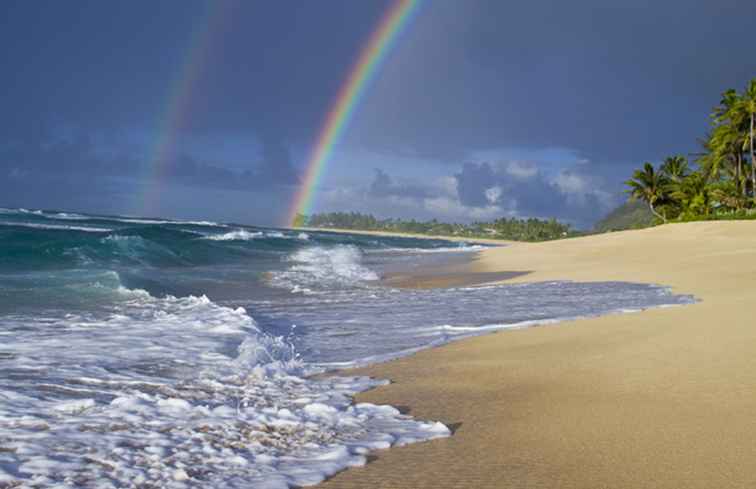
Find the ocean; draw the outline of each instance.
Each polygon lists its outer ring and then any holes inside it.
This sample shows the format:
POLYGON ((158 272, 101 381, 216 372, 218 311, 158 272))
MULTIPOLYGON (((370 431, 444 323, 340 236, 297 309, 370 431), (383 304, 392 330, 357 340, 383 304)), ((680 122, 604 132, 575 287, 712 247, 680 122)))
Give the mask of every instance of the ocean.
POLYGON ((0 209, 0 487, 164 487, 283 488, 315 484, 343 468, 365 464, 369 451, 451 435, 449 429, 438 421, 413 419, 390 406, 352 403, 353 394, 388 382, 377 378, 316 376, 312 374, 383 361, 471 335, 583 317, 690 303, 694 298, 672 294, 666 287, 642 284, 558 282, 421 290, 391 288, 380 281, 388 273, 424 268, 471 256, 483 246, 438 240, 295 231, 209 222, 92 215, 42 210, 0 209))

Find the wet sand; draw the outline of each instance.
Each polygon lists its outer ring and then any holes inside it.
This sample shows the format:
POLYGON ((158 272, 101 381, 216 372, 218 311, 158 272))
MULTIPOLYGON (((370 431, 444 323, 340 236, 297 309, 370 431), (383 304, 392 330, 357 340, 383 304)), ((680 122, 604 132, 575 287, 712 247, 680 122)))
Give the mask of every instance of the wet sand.
POLYGON ((529 272, 522 272, 473 270, 471 266, 477 258, 473 253, 444 255, 444 262, 430 266, 426 265, 408 270, 396 271, 389 271, 380 280, 385 285, 397 288, 415 288, 422 289, 475 286, 495 283, 512 279, 529 272))
MULTIPOLYGON (((508 280, 512 282, 551 280, 607 281, 618 280, 671 285, 676 292, 696 294, 700 304, 594 318, 470 338, 394 361, 350 372, 392 379, 392 384, 361 394, 356 401, 398 405, 418 418, 440 420, 456 429, 453 437, 373 453, 376 457, 367 466, 347 470, 321 485, 325 488, 708 488, 756 487, 756 267, 756 221, 673 224, 645 230, 622 232, 536 244, 519 244, 484 251, 466 269, 467 273, 528 272, 508 280)), ((435 285, 445 284, 437 276, 435 285)))
POLYGON ((422 271, 416 274, 395 273, 389 274, 381 281, 388 286, 399 288, 417 288, 421 289, 455 287, 461 287, 476 286, 496 283, 512 279, 527 274, 527 272, 441 272, 433 273, 422 271))

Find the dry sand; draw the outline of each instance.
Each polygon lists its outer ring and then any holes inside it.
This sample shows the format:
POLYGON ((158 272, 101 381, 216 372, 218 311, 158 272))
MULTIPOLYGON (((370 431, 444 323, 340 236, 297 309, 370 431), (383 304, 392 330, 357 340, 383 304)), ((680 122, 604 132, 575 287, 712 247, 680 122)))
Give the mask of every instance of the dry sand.
POLYGON ((530 271, 512 281, 568 280, 590 281, 619 280, 669 284, 679 293, 693 293, 703 302, 693 305, 597 318, 480 336, 358 371, 391 380, 395 383, 360 395, 357 400, 405 407, 417 418, 439 420, 458 428, 450 438, 377 452, 377 459, 363 467, 346 470, 321 486, 325 488, 756 488, 756 222, 711 222, 667 225, 655 228, 535 244, 520 244, 484 251, 471 272, 530 271))

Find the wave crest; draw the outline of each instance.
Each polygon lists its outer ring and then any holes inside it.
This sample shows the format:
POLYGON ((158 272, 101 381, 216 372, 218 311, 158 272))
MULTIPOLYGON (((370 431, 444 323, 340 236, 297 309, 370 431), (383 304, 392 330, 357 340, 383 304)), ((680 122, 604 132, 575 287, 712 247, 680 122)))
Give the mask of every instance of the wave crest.
POLYGON ((294 292, 314 293, 315 289, 324 290, 330 287, 358 286, 362 283, 379 280, 379 274, 362 264, 363 253, 354 245, 339 245, 332 247, 323 247, 317 246, 300 249, 288 257, 288 261, 293 264, 286 270, 271 273, 271 284, 275 286, 288 289, 294 292))

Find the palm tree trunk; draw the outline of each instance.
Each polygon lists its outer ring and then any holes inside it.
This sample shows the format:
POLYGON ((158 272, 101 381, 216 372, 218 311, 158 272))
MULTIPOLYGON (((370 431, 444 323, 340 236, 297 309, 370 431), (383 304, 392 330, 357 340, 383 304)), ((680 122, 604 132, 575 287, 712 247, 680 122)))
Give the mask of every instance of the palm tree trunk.
POLYGON ((746 194, 746 190, 741 177, 742 171, 742 157, 739 153, 735 155, 736 163, 735 168, 736 174, 735 178, 736 190, 737 193, 742 193, 745 198, 746 194))
POLYGON ((649 206, 651 211, 656 217, 660 219, 665 223, 667 222, 666 217, 658 213, 654 207, 652 203, 649 202, 649 206))

